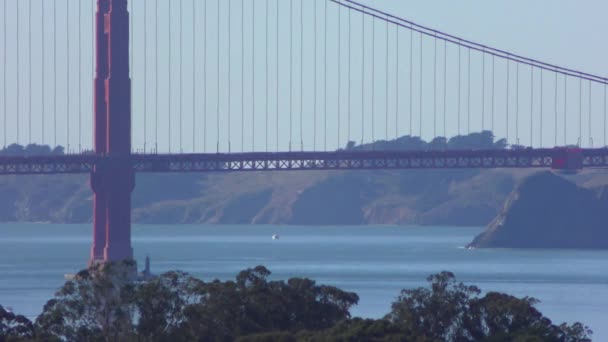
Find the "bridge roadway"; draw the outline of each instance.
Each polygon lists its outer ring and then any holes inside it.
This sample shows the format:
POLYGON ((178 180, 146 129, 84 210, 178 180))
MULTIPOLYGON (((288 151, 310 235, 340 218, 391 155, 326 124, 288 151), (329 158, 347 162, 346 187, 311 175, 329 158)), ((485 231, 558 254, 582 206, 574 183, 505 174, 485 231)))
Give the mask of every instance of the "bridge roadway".
POLYGON ((396 151, 354 151, 314 152, 262 152, 240 153, 186 154, 133 154, 128 157, 116 157, 109 155, 81 154, 37 156, 0 156, 0 175, 67 174, 89 173, 93 170, 119 164, 131 163, 135 172, 152 173, 265 171, 324 170, 418 169, 506 168, 541 168, 564 169, 599 168, 608 167, 608 148, 586 149, 564 148, 540 149, 468 150, 396 151))

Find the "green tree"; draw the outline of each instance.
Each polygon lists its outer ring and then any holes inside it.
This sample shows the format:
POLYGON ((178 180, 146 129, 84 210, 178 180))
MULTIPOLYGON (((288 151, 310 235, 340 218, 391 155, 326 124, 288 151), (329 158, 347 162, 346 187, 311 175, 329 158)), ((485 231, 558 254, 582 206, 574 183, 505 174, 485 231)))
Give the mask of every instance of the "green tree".
POLYGON ((586 327, 579 323, 572 325, 563 324, 559 326, 555 325, 535 308, 538 300, 526 297, 521 299, 502 293, 490 292, 479 298, 481 290, 474 286, 468 286, 455 280, 454 274, 446 271, 429 277, 430 288, 420 288, 402 291, 396 302, 392 303, 392 310, 385 318, 401 327, 411 335, 426 340, 449 341, 512 341, 585 342, 590 341, 589 336, 592 332, 586 327))
POLYGON ((7 310, 0 305, 0 341, 21 341, 31 339, 33 339, 35 335, 33 323, 24 316, 15 314, 7 310))
POLYGON ((48 301, 36 322, 37 329, 42 340, 93 341, 120 341, 132 339, 134 335, 135 299, 135 287, 132 281, 134 265, 131 261, 117 264, 97 265, 78 273, 73 280, 68 281, 55 293, 55 298, 48 301))

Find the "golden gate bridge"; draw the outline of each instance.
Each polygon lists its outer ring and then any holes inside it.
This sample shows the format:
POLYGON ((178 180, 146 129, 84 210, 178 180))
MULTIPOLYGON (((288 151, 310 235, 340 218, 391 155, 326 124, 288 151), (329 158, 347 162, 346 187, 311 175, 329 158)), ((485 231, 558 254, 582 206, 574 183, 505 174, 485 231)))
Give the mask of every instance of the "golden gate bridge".
POLYGON ((2 0, 3 83, 2 108, 4 153, 11 143, 65 145, 66 153, 44 154, 0 153, 0 175, 90 173, 94 199, 93 243, 90 263, 132 259, 130 203, 136 172, 208 172, 370 169, 499 168, 547 168, 566 170, 608 166, 607 131, 607 78, 539 61, 435 30, 351 0, 98 0, 94 1, 2 0), (447 146, 448 136, 460 136, 477 132, 500 134, 511 147, 454 149, 447 146), (433 148, 419 150, 399 147, 401 137, 431 140, 433 148), (86 143, 85 125, 93 125, 92 144, 86 143))

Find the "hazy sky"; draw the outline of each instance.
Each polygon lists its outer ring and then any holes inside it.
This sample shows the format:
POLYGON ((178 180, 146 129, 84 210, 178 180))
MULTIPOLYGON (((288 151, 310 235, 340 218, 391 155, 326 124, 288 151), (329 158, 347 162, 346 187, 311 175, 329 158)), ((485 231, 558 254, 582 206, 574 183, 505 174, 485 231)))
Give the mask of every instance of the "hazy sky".
MULTIPOLYGON (((340 10, 340 41, 338 45, 338 5, 330 0, 221 0, 218 12, 217 0, 207 0, 207 17, 203 0, 134 0, 133 11, 133 143, 135 149, 150 149, 158 143, 160 152, 169 150, 169 131, 171 150, 216 152, 228 150, 228 133, 231 151, 252 150, 288 150, 290 142, 293 149, 331 149, 344 146, 349 138, 358 142, 392 137, 411 133, 428 138, 435 132, 451 136, 457 134, 457 112, 461 112, 461 133, 468 131, 467 113, 471 113, 471 131, 480 131, 483 112, 484 128, 490 128, 490 112, 494 112, 496 135, 504 138, 509 127, 509 141, 515 142, 516 123, 521 143, 530 144, 531 121, 534 145, 553 146, 556 127, 558 144, 564 143, 564 107, 569 114, 565 122, 568 143, 576 143, 580 132, 583 144, 593 139, 595 146, 603 144, 603 86, 592 85, 590 110, 588 83, 583 84, 583 102, 579 103, 579 82, 570 79, 565 97, 562 77, 558 79, 558 124, 555 128, 554 75, 543 73, 543 141, 540 140, 540 71, 521 67, 519 90, 515 92, 516 67, 510 64, 509 101, 506 100, 506 62, 496 60, 494 81, 491 77, 491 59, 486 59, 485 80, 482 84, 482 55, 472 53, 471 90, 468 94, 466 51, 461 51, 461 95, 458 99, 458 47, 447 45, 446 75, 441 68, 446 51, 441 41, 437 46, 438 82, 434 84, 434 40, 423 37, 422 54, 423 66, 420 70, 420 38, 392 25, 388 27, 388 55, 386 25, 380 20, 367 18, 363 32, 360 13, 340 10), (265 17, 269 21, 268 60, 266 50, 265 17), (491 82, 495 82, 495 105, 491 110, 491 82), (410 129, 410 76, 412 80, 412 125, 410 129), (324 53, 324 32, 328 39, 327 65, 324 53), (327 31, 324 25, 324 4, 328 4, 327 31), (144 10, 147 18, 147 35, 143 26, 144 10), (413 73, 409 73, 411 44, 413 73), (317 31, 314 24, 315 4, 317 9, 317 31), (293 28, 288 16, 292 4, 293 28), (580 125, 578 112, 584 112, 580 125), (329 115, 325 129, 325 111, 329 115), (444 107, 447 119, 443 123, 444 107)), ((2 45, 0 76, 6 72, 6 99, 1 93, 0 120, 6 104, 7 141, 29 142, 30 131, 33 142, 43 142, 60 144, 74 149, 91 147, 92 1, 80 1, 80 19, 77 0, 0 0, 0 16, 7 7, 6 51, 2 45), (54 24, 52 6, 55 1, 57 20, 54 24), (32 69, 29 64, 31 27, 32 69), (53 29, 57 28, 57 39, 53 43, 53 29)), ((360 0, 366 4, 429 27, 518 54, 586 72, 608 76, 608 46, 606 42, 608 3, 604 1, 527 0, 495 1, 480 0, 432 1, 360 0)), ((0 145, 5 141, 4 130, 0 130, 0 145)), ((3 44, 4 26, 0 25, 0 40, 3 44)))

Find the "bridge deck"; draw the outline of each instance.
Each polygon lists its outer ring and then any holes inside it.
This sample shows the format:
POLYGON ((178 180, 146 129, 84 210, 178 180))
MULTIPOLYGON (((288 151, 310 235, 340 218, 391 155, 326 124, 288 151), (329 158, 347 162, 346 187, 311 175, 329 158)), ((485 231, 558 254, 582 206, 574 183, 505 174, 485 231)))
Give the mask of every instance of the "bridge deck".
POLYGON ((0 156, 0 175, 19 174, 66 174, 89 173, 96 167, 110 167, 114 163, 130 162, 136 172, 150 173, 191 172, 276 171, 303 170, 335 170, 340 169, 353 170, 376 169, 439 169, 488 168, 541 168, 574 169, 596 167, 608 167, 608 149, 576 149, 554 148, 550 149, 491 150, 400 151, 346 151, 324 152, 277 152, 194 154, 133 154, 128 157, 105 156, 89 154, 83 155, 19 156, 0 156), (578 158, 574 166, 567 161, 573 156, 578 158))

